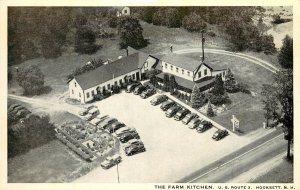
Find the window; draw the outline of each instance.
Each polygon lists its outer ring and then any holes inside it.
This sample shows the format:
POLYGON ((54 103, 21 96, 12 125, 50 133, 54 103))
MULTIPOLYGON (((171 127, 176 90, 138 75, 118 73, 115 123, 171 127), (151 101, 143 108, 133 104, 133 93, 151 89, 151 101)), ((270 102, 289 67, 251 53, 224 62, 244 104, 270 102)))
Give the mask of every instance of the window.
POLYGON ((75 87, 77 87, 77 83, 75 81, 74 83, 75 87))
POLYGON ((88 91, 86 94, 87 98, 91 97, 90 96, 90 93, 88 91))
POLYGON ((96 95, 95 94, 94 90, 91 91, 92 96, 96 95))
POLYGON ((72 94, 74 94, 74 90, 72 88, 72 94))
POLYGON ((122 83, 122 79, 120 79, 119 82, 120 86, 122 83))
POLYGON ((132 74, 132 77, 134 81, 135 79, 135 74, 132 74))
POLYGON ((125 15, 127 12, 127 10, 124 10, 125 15))
POLYGON ((165 67, 167 70, 167 63, 165 63, 165 67))
POLYGON ((178 74, 179 70, 178 67, 176 67, 176 71, 178 74))
POLYGON ((171 64, 171 72, 173 70, 173 66, 171 64))
POLYGON ((190 72, 189 71, 187 72, 188 76, 190 76, 190 72))
POLYGON ((223 77, 225 77, 225 70, 223 73, 223 77))
POLYGON ((115 86, 117 85, 117 81, 114 82, 115 86))
POLYGON ((184 74, 184 69, 182 69, 182 74, 184 74))
POLYGON ((81 93, 79 91, 79 97, 81 97, 81 93))
POLYGON ((199 71, 198 74, 198 78, 201 78, 201 71, 199 71))
POLYGON ((208 75, 207 74, 207 69, 205 69, 204 72, 204 76, 208 75))
POLYGON ((103 85, 103 91, 107 90, 106 89, 105 85, 104 87, 103 85))
POLYGON ((108 84, 107 87, 107 89, 110 89, 110 84, 108 84))

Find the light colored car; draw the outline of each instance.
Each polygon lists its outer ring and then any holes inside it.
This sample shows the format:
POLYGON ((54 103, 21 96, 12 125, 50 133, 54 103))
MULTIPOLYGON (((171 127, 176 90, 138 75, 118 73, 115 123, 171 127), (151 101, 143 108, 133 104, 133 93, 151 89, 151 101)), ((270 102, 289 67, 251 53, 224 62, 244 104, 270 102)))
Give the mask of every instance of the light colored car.
POLYGON ((122 160, 121 156, 118 154, 116 154, 112 156, 109 156, 100 164, 102 168, 107 169, 108 169, 113 166, 121 162, 122 160))
POLYGON ((196 118, 200 117, 196 114, 194 113, 190 113, 188 114, 182 119, 182 123, 186 125, 187 124, 193 119, 196 118))
POLYGON ((195 129, 201 122, 201 120, 199 118, 195 118, 191 120, 188 124, 189 128, 191 129, 195 129))
POLYGON ((124 127, 119 129, 115 131, 115 135, 117 136, 121 136, 123 134, 127 132, 130 132, 135 131, 135 128, 131 128, 131 127, 126 126, 124 127))
POLYGON ((123 150, 125 150, 133 145, 144 145, 144 143, 139 139, 132 139, 130 140, 126 143, 123 145, 123 150))
POLYGON ((86 116, 84 115, 88 114, 89 111, 94 108, 97 108, 97 106, 93 105, 87 105, 83 106, 83 107, 79 112, 78 114, 81 116, 86 116))
POLYGON ((84 116, 84 118, 86 121, 90 121, 96 117, 96 115, 93 115, 89 113, 88 114, 84 116))
POLYGON ((99 124, 101 121, 101 119, 97 117, 93 119, 90 121, 91 124, 95 126, 99 124))

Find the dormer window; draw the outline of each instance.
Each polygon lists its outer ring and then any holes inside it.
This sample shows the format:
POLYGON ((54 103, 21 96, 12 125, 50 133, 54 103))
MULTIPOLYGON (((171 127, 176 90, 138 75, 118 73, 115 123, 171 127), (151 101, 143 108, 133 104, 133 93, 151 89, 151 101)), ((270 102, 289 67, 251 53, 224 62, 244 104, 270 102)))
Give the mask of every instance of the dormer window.
POLYGON ((198 78, 201 78, 201 71, 199 71, 198 74, 198 78))
POLYGON ((173 66, 171 64, 171 72, 173 70, 173 66))
POLYGON ((75 81, 74 83, 75 87, 77 87, 77 83, 75 81))
POLYGON ((207 74, 207 69, 205 69, 204 72, 204 76, 208 75, 207 74))

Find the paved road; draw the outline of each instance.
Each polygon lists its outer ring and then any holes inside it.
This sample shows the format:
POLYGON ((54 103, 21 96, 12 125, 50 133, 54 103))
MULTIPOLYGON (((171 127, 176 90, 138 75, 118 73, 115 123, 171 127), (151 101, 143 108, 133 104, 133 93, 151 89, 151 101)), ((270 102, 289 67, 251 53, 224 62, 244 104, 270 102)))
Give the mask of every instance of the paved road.
MULTIPOLYGON (((286 143, 280 130, 278 130, 252 143, 229 155, 222 158, 216 162, 199 170, 180 180, 177 182, 186 183, 224 183, 230 181, 235 183, 234 179, 243 174, 252 168, 264 162, 273 158, 278 155, 283 153, 286 149, 286 143)), ((249 176, 249 179, 253 177, 254 176, 249 176)))

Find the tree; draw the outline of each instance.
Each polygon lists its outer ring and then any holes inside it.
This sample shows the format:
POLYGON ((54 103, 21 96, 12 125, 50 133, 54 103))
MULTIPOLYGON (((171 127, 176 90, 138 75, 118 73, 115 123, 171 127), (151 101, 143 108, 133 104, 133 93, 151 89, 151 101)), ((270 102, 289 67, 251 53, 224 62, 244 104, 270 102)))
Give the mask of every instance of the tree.
POLYGON ((214 114, 211 103, 212 102, 208 101, 207 110, 207 114, 209 117, 213 117, 214 115, 214 114))
POLYGON ((165 73, 164 75, 163 82, 163 86, 164 84, 163 89, 165 91, 169 91, 170 82, 169 75, 165 73))
POLYGON ((84 54, 92 54, 96 52, 96 51, 101 47, 95 44, 96 39, 96 35, 95 34, 90 28, 86 27, 82 27, 77 29, 75 39, 75 50, 77 53, 84 54))
POLYGON ((169 85, 169 90, 171 94, 173 93, 176 88, 177 90, 177 83, 174 76, 172 75, 170 76, 169 85))
POLYGON ((284 68, 293 68, 293 38, 292 38, 289 36, 287 34, 283 40, 283 44, 278 55, 278 60, 280 65, 284 68))
POLYGON ((146 46, 147 45, 147 41, 144 38, 142 32, 143 34, 143 29, 139 23, 139 20, 135 18, 128 16, 124 16, 118 19, 118 28, 120 35, 121 40, 120 47, 122 49, 126 48, 129 46, 133 47, 138 49, 146 46))
POLYGON ((198 32, 202 30, 206 29, 207 25, 206 24, 200 15, 199 15, 194 12, 184 17, 182 23, 183 27, 187 30, 191 32, 198 32))
POLYGON ((263 96, 262 102, 264 106, 264 108, 263 108, 265 111, 264 115, 267 122, 266 123, 267 126, 269 126, 269 120, 272 119, 273 121, 278 118, 277 109, 278 111, 278 103, 276 97, 275 90, 277 89, 271 85, 264 84, 262 88, 262 93, 261 93, 263 96))
POLYGON ((19 84, 24 90, 24 94, 27 95, 36 95, 41 93, 44 89, 44 75, 40 69, 37 65, 33 65, 20 69, 19 70, 17 80, 19 84))
POLYGON ((152 20, 154 25, 160 25, 170 27, 168 28, 175 27, 179 27, 181 23, 180 22, 180 16, 178 10, 175 8, 159 8, 153 15, 153 20, 152 20))
POLYGON ((191 96, 191 100, 190 100, 192 105, 190 105, 194 108, 198 108, 203 106, 208 100, 206 96, 206 94, 201 92, 199 87, 196 85, 194 85, 193 90, 191 96))
POLYGON ((228 68, 225 76, 224 87, 226 91, 230 93, 234 93, 238 91, 237 84, 237 83, 234 77, 233 73, 232 73, 230 68, 228 68))
POLYGON ((292 69, 290 69, 286 70, 280 71, 275 74, 275 83, 277 98, 280 103, 281 107, 281 116, 279 119, 279 123, 282 123, 283 127, 285 131, 285 138, 288 142, 287 151, 287 158, 291 160, 290 149, 291 143, 292 143, 294 139, 293 132, 294 128, 293 123, 293 73, 292 69))
POLYGON ((214 86, 212 90, 211 91, 212 94, 217 95, 223 95, 225 94, 224 83, 220 75, 217 75, 216 77, 214 86))

